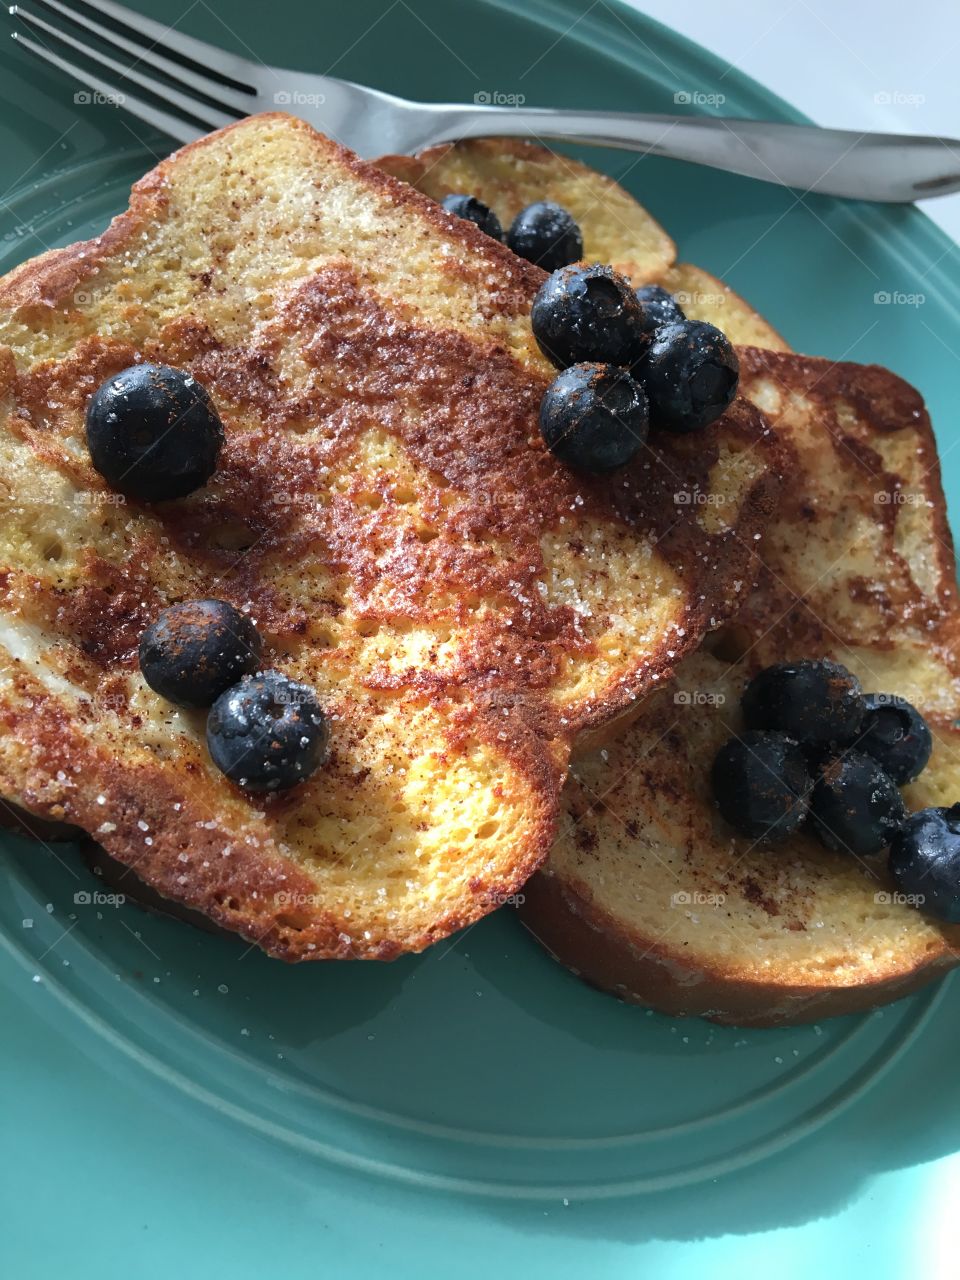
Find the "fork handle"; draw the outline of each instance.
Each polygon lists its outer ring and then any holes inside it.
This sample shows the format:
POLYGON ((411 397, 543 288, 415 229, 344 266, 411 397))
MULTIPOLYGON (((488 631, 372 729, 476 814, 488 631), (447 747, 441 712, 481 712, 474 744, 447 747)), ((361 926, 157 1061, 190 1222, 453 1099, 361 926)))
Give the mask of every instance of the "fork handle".
POLYGON ((702 117, 476 106, 431 109, 446 114, 441 133, 431 130, 431 141, 494 135, 535 137, 608 146, 689 161, 805 191, 884 202, 907 202, 960 190, 960 142, 950 139, 829 129, 816 126, 719 117, 702 117))

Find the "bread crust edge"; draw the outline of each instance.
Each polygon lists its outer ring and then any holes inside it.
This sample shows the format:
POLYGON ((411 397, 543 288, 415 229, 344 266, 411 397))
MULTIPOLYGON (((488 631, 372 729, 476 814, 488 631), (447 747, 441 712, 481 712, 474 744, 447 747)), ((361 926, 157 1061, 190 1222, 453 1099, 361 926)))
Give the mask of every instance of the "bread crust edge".
POLYGON ((754 981, 716 966, 705 966, 700 957, 695 964, 663 940, 654 943, 628 931, 607 913, 595 907, 568 882, 549 872, 538 871, 525 886, 520 916, 526 928, 551 955, 582 980, 629 1003, 650 1007, 671 1017, 701 1017, 723 1025, 764 1028, 806 1024, 841 1015, 866 1011, 908 995, 947 973, 960 962, 960 955, 946 942, 922 962, 891 976, 845 986, 754 981))

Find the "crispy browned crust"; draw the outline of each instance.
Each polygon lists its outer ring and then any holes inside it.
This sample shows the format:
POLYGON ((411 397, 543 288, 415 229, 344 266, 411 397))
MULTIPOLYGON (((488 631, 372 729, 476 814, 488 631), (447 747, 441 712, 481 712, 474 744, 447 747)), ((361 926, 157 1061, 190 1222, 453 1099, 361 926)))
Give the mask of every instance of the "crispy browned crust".
POLYGON ((19 836, 44 844, 64 842, 74 842, 84 837, 82 830, 78 827, 65 822, 34 814, 15 802, 0 797, 0 829, 9 831, 19 836))
POLYGON ((91 871, 109 891, 122 896, 124 901, 133 903, 145 912, 178 922, 214 936, 232 940, 236 946, 243 947, 244 943, 232 932, 213 922, 210 917, 194 909, 186 907, 161 894, 122 863, 110 857, 102 847, 87 839, 82 839, 80 846, 81 857, 91 871))
POLYGON ((631 935, 614 917, 591 904, 561 877, 540 870, 525 886, 520 918, 536 939, 561 963, 586 982, 626 1002, 652 1008, 671 1016, 698 1016, 723 1024, 748 1027, 772 1027, 816 1022, 824 1018, 865 1011, 900 998, 943 976, 958 964, 958 953, 947 945, 927 960, 894 975, 852 986, 790 985, 775 980, 764 984, 692 963, 676 948, 631 935))
MULTIPOLYGON (((442 714, 451 759, 472 736, 494 747, 529 793, 530 834, 507 873, 472 881, 469 907, 444 912, 422 931, 368 944, 346 936, 345 921, 320 909, 295 914, 275 902, 280 893, 311 896, 316 884, 270 838, 269 824, 254 824, 260 844, 238 842, 226 857, 230 821, 209 826, 229 787, 186 760, 190 787, 175 786, 168 769, 92 748, 72 726, 61 705, 20 663, 16 699, 0 708, 0 729, 17 748, 0 763, 0 793, 17 797, 31 812, 82 827, 164 896, 203 912, 281 959, 362 957, 384 959, 425 946, 476 919, 521 885, 546 856, 555 830, 560 782, 574 735, 611 720, 667 673, 703 630, 729 613, 735 602, 733 579, 748 574, 755 540, 771 511, 777 480, 762 471, 744 499, 735 529, 713 537, 678 518, 673 495, 678 479, 704 489, 721 444, 772 454, 772 438, 760 414, 743 400, 698 440, 660 440, 617 485, 576 477, 557 464, 539 439, 535 413, 552 371, 535 361, 525 363, 496 340, 420 325, 401 304, 387 315, 346 260, 330 263, 284 301, 280 323, 231 348, 188 314, 139 346, 99 335, 82 340, 67 358, 18 372, 10 358, 0 363, 0 383, 18 405, 17 429, 43 465, 58 468, 83 488, 91 485, 89 469, 60 446, 57 427, 80 420, 89 390, 139 356, 190 368, 211 390, 228 423, 215 509, 185 502, 153 509, 171 546, 187 551, 218 583, 218 596, 252 607, 274 653, 289 652, 328 604, 278 595, 258 572, 272 555, 293 564, 318 554, 374 601, 377 578, 364 543, 370 518, 346 495, 308 517, 294 499, 312 490, 318 466, 331 468, 374 413, 423 473, 467 495, 454 536, 408 546, 389 568, 409 622, 431 621, 423 587, 441 576, 467 616, 470 595, 533 598, 505 624, 476 627, 476 641, 442 676, 428 670, 371 675, 365 690, 385 700, 401 694, 442 714), (685 637, 626 663, 618 678, 561 714, 548 697, 559 663, 580 641, 570 608, 540 606, 533 585, 542 560, 539 536, 577 506, 596 519, 656 540, 659 552, 685 579, 685 637), (331 414, 323 396, 290 398, 271 363, 284 332, 303 334, 303 358, 341 373, 351 395, 335 406, 330 436, 307 455, 287 428, 305 417, 331 414), (208 550, 212 521, 236 520, 251 532, 256 546, 235 566, 233 553, 208 550), (398 389, 431 385, 412 428, 397 407, 398 389), (259 415, 262 430, 230 432, 231 406, 259 415), (280 483, 292 497, 289 518, 262 515, 280 483), (524 494, 524 504, 490 505, 490 490, 524 494), (466 547, 485 538, 509 549, 499 557, 466 547)), ((2 604, 72 642, 70 680, 94 699, 115 672, 134 668, 139 633, 165 601, 156 584, 155 549, 143 539, 122 566, 88 555, 81 588, 51 591, 17 571, 0 574, 2 604)), ((206 137, 168 159, 134 187, 129 208, 97 239, 42 255, 0 281, 0 304, 25 320, 46 317, 165 210, 169 174, 184 154, 212 144, 206 137)), ((488 272, 491 312, 524 313, 544 274, 421 195, 316 134, 301 122, 292 122, 321 154, 461 245, 471 270, 488 272)), ((296 797, 266 805, 273 812, 296 797)), ((348 714, 337 732, 351 733, 348 714)), ((136 742, 136 716, 126 728, 136 742)))

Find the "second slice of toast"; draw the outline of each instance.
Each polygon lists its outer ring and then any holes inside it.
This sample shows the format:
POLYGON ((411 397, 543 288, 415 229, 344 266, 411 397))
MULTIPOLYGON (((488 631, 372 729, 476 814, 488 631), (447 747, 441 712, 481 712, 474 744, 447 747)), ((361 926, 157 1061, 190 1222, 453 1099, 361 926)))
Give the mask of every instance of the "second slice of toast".
POLYGON ((765 541, 760 582, 737 619, 681 664, 675 683, 648 700, 624 737, 577 762, 565 795, 567 821, 548 861, 525 889, 524 918, 530 929, 564 964, 618 996, 674 1014, 696 1014, 739 1025, 781 1025, 864 1009, 900 996, 953 967, 960 958, 960 926, 944 925, 898 898, 881 856, 864 859, 829 851, 805 833, 769 849, 734 835, 717 813, 710 785, 710 762, 726 738, 742 729, 738 703, 746 682, 758 669, 784 659, 832 657, 853 670, 867 690, 905 696, 921 710, 933 729, 936 744, 929 766, 905 792, 908 809, 956 803, 960 794, 960 619, 954 559, 933 435, 921 399, 907 384, 883 369, 742 349, 743 389, 771 416, 789 452, 787 485, 765 541))

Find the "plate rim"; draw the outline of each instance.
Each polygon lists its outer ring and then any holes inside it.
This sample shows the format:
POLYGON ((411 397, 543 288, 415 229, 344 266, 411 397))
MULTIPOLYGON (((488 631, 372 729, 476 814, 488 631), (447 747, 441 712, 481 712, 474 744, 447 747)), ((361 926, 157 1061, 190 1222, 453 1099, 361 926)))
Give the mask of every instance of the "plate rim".
MULTIPOLYGON (((903 225, 891 228, 884 220, 884 209, 850 206, 848 214, 866 228, 872 237, 882 234, 886 251, 893 252, 892 241, 902 243, 900 257, 905 263, 923 261, 926 252, 952 246, 956 243, 919 208, 909 208, 903 225), (930 247, 921 249, 920 240, 930 247)), ((632 21, 650 29, 661 42, 678 46, 685 57, 706 63, 714 69, 727 65, 718 56, 666 25, 632 8, 622 0, 605 0, 604 7, 620 11, 632 21)), ((735 67, 731 70, 736 84, 767 105, 770 118, 803 121, 809 119, 769 89, 735 67)), ((960 282, 951 281, 942 265, 935 263, 928 271, 927 282, 933 292, 930 278, 942 280, 938 298, 941 304, 951 309, 960 326, 960 282)), ((39 184, 73 172, 106 156, 115 160, 122 155, 134 156, 136 149, 111 149, 100 155, 89 155, 71 166, 43 171, 39 184)), ((530 0, 529 6, 520 16, 530 18, 531 14, 543 13, 545 24, 548 13, 569 17, 573 6, 572 0, 530 0)), ((481 5, 516 15, 517 11, 509 6, 509 0, 477 0, 481 5)), ((14 187, 7 196, 11 201, 28 191, 36 190, 36 184, 26 183, 14 187)), ((222 1101, 213 1096, 203 1104, 223 1113, 222 1101)), ((634 63, 624 62, 637 77, 646 76, 646 72, 634 63)), ((941 1001, 944 984, 939 984, 931 1008, 941 1001)), ((87 1023, 86 1011, 75 1007, 71 1013, 87 1023)), ((340 1160, 328 1164, 332 1177, 340 1160)), ((442 1186, 444 1190, 465 1191, 469 1188, 442 1186)), ((126 1042, 126 1037, 110 1028, 111 1034, 126 1042)), ((5 949, 12 938, 0 937, 5 949)), ((363 1171, 383 1175, 376 1168, 363 1171)), ((631 1195, 637 1192, 629 1189, 619 1194, 631 1195)), ((136 1060, 138 1052, 129 1054, 136 1060)), ((858 1095, 855 1089, 851 1101, 858 1095)))

